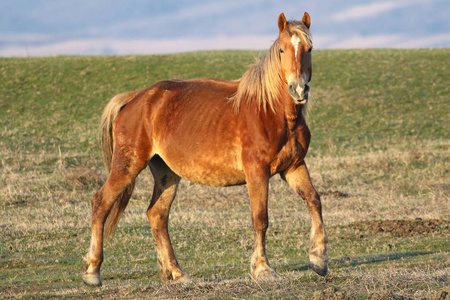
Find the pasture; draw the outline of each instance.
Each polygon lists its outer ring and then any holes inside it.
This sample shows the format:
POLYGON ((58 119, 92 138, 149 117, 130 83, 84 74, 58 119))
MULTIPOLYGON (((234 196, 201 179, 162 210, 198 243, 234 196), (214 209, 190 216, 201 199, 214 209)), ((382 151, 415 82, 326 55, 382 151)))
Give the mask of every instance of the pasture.
POLYGON ((144 56, 0 58, 0 298, 43 298, 56 297, 79 298, 285 298, 429 298, 450 297, 450 49, 392 50, 375 50, 313 50, 312 104, 307 120, 313 136, 306 160, 313 182, 322 199, 324 221, 329 239, 329 275, 321 278, 308 268, 310 218, 304 203, 279 177, 272 178, 269 193, 269 227, 267 235, 267 252, 271 265, 280 276, 278 281, 256 281, 251 278, 249 266, 253 240, 249 202, 246 187, 216 188, 201 186, 182 180, 170 216, 170 231, 175 252, 182 269, 191 275, 193 282, 189 284, 165 284, 161 282, 149 223, 145 214, 152 193, 153 179, 147 169, 138 178, 135 191, 113 238, 105 243, 105 260, 102 267, 103 288, 85 287, 81 278, 82 257, 90 246, 90 199, 107 177, 101 159, 99 119, 108 99, 119 93, 143 88, 163 79, 207 77, 238 79, 261 52, 252 51, 220 51, 144 56))

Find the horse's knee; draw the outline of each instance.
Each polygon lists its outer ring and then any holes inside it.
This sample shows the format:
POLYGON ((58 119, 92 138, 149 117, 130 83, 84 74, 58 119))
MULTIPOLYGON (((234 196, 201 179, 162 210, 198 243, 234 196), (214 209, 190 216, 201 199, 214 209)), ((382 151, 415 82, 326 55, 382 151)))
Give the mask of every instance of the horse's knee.
POLYGON ((312 188, 313 189, 303 190, 297 189, 297 193, 305 202, 307 206, 310 210, 317 210, 321 211, 322 208, 320 196, 316 190, 312 188))
POLYGON ((265 232, 267 229, 269 224, 268 219, 267 213, 260 213, 253 216, 253 227, 255 231, 261 231, 265 232))
POLYGON ((160 212, 162 211, 158 211, 155 209, 149 209, 151 210, 147 211, 147 216, 149 220, 151 228, 157 229, 162 228, 162 227, 167 225, 168 221, 168 215, 165 213, 160 212))
POLYGON ((321 210, 322 208, 321 200, 319 195, 316 193, 315 193, 308 199, 307 200, 307 204, 312 208, 318 209, 321 210))

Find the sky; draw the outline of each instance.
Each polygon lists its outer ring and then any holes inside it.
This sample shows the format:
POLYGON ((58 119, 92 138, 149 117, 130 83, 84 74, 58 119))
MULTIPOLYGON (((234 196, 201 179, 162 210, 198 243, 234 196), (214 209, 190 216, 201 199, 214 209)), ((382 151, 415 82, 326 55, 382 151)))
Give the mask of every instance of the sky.
POLYGON ((332 0, 303 1, 299 0, 162 0, 0 0, 0 56, 102 55, 156 54, 206 50, 233 49, 248 49, 261 50, 268 49, 278 35, 277 18, 282 11, 288 19, 301 19, 306 10, 311 16, 311 29, 315 49, 360 48, 425 48, 450 47, 450 0, 348 0, 344 1, 332 0))

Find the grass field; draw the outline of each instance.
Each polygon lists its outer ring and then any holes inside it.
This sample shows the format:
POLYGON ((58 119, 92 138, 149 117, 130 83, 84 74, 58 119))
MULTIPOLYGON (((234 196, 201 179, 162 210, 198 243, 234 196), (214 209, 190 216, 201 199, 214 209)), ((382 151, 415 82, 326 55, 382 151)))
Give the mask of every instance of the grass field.
POLYGON ((150 171, 145 170, 139 177, 134 195, 120 223, 115 236, 105 244, 105 260, 102 271, 103 288, 90 288, 81 283, 82 256, 87 252, 90 236, 90 199, 106 178, 101 159, 98 128, 101 111, 111 97, 120 92, 140 89, 160 80, 171 78, 187 79, 196 77, 239 78, 260 53, 244 51, 202 52, 157 56, 0 58, 0 298, 43 298, 56 297, 79 298, 236 298, 395 299, 416 298, 443 299, 450 296, 450 49, 417 50, 322 50, 313 52, 312 105, 308 118, 312 134, 311 147, 306 159, 315 185, 321 195, 329 240, 330 274, 323 278, 308 269, 307 259, 310 221, 305 204, 277 177, 271 179, 269 206, 268 257, 281 280, 257 282, 250 277, 249 264, 253 240, 248 197, 245 186, 229 188, 210 188, 182 181, 170 218, 170 227, 174 248, 182 268, 191 275, 194 283, 170 285, 161 282, 149 224, 145 214, 153 187, 150 171))

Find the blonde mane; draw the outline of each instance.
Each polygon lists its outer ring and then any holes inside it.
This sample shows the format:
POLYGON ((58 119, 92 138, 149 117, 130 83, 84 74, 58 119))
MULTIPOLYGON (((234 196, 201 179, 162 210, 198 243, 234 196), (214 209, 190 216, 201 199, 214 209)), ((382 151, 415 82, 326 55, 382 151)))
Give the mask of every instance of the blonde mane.
MULTIPOLYGON (((260 109, 262 108, 266 112, 268 106, 275 113, 275 105, 280 96, 280 90, 284 82, 281 70, 279 42, 279 38, 277 38, 268 51, 261 58, 257 63, 251 66, 241 78, 238 89, 234 95, 230 97, 230 101, 232 102, 237 112, 244 101, 249 105, 253 103, 260 109)), ((308 45, 312 45, 310 33, 308 29, 301 21, 288 21, 286 29, 291 37, 295 35, 308 45)))

